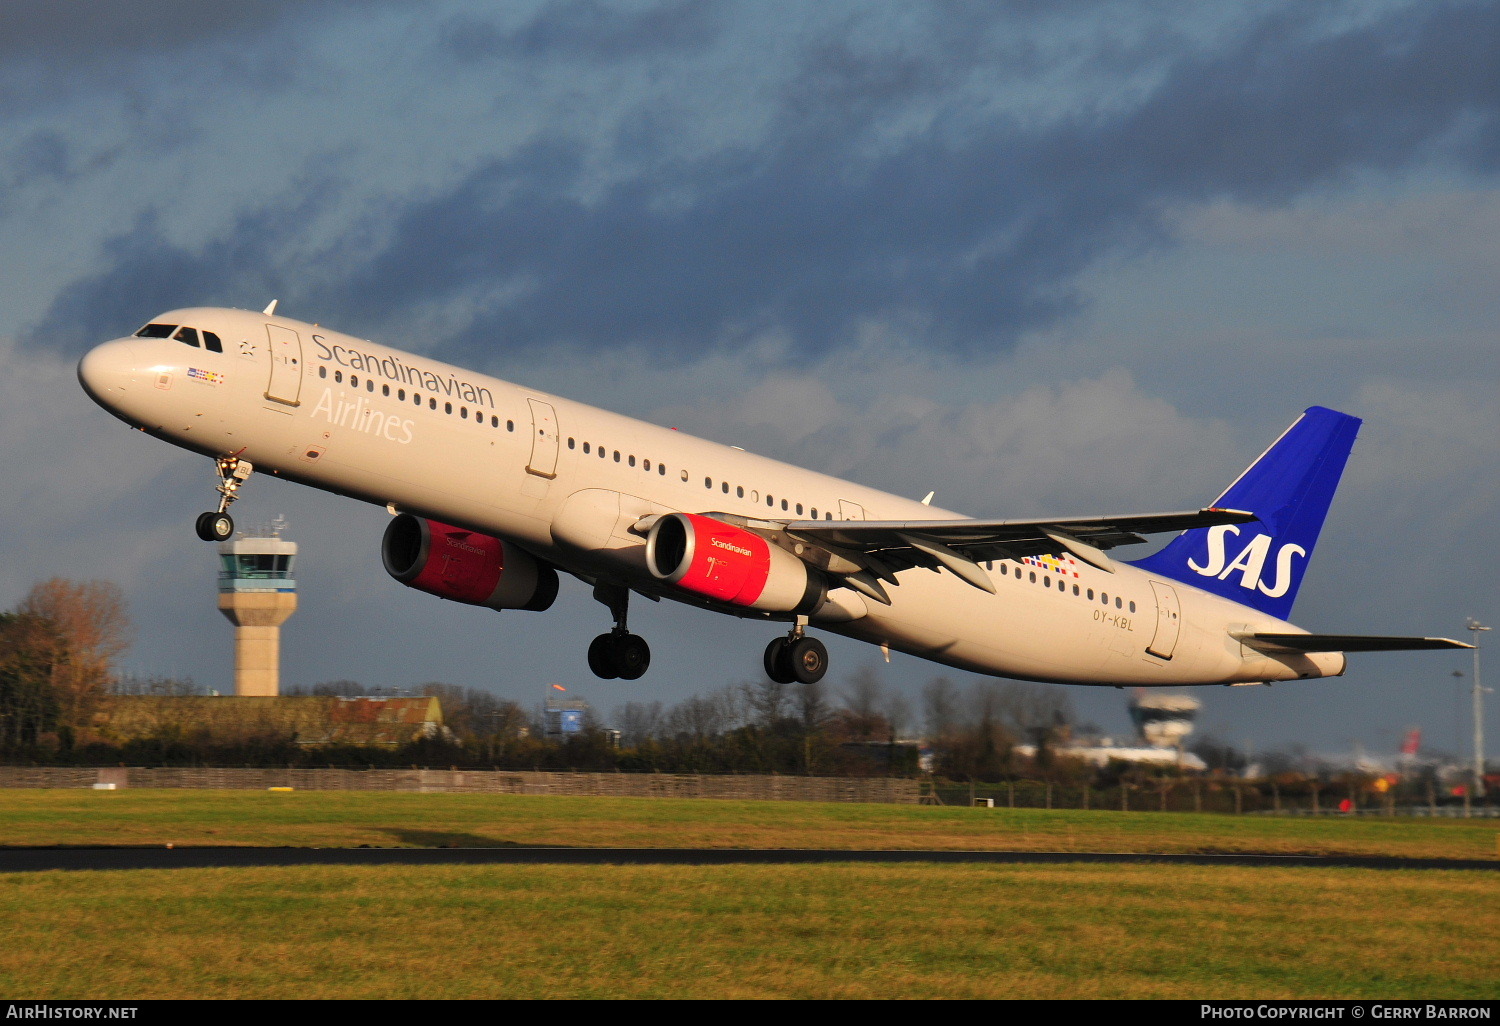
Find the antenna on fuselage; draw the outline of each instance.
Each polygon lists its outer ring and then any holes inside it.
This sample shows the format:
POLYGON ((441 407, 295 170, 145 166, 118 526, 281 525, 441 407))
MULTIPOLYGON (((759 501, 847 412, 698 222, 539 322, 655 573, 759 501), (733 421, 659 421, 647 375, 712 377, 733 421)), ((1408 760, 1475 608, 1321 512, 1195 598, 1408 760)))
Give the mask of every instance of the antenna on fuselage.
POLYGON ((274 315, 278 300, 274 298, 263 311, 265 315, 274 315))

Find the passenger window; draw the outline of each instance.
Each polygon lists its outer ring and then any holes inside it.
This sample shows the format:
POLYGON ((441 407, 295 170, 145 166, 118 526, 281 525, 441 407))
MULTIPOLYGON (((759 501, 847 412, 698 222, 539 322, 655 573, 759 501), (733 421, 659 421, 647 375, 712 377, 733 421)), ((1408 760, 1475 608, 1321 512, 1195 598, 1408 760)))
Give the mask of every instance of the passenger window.
POLYGON ((1094 599, 1094 590, 1090 587, 1086 592, 1086 598, 1091 601, 1094 599))
POLYGON ((591 444, 585 440, 582 447, 583 454, 591 454, 591 444))
POLYGON ((1028 574, 1030 583, 1036 583, 1036 575, 1034 571, 1032 571, 1028 574))
POLYGON ((796 503, 795 511, 800 517, 803 513, 803 506, 801 503, 796 503))
POLYGON ((711 489, 712 487, 712 479, 708 477, 705 477, 704 482, 706 488, 711 489))
POLYGON ((629 467, 636 467, 636 458, 634 455, 630 455, 627 460, 629 467))
POLYGON ((358 380, 357 375, 351 374, 349 378, 349 382, 352 388, 358 388, 358 380))
POLYGON ((1044 575, 1043 578, 1044 587, 1051 589, 1052 585, 1052 580, 1050 576, 1044 575))
POLYGON ((743 486, 736 486, 736 495, 739 499, 744 497, 744 491, 743 486))
POLYGON ((205 348, 210 351, 216 353, 223 353, 223 348, 222 343, 219 337, 215 333, 204 330, 202 333, 205 348))
POLYGON ((1109 603, 1109 599, 1107 593, 1100 592, 1100 599, 1102 604, 1107 606, 1109 603))
POLYGON ((444 407, 445 413, 451 415, 453 408, 451 402, 445 402, 444 407))
POLYGON ((153 323, 144 326, 136 333, 136 337, 149 338, 170 338, 176 329, 176 325, 159 324, 153 323))
POLYGON ((1114 604, 1117 609, 1122 608, 1123 603, 1121 598, 1117 596, 1114 601, 1114 604))
POLYGON ((571 437, 568 440, 568 448, 571 450, 575 449, 575 439, 571 437))
POLYGON ((179 341, 196 348, 200 346, 197 331, 190 327, 182 327, 176 334, 174 338, 179 341))
POLYGON ((686 469, 681 472, 681 481, 685 483, 689 481, 689 473, 686 469))
POLYGON ((666 469, 664 464, 658 464, 658 475, 665 475, 666 469))
POLYGON ((781 509, 784 511, 788 510, 789 507, 788 500, 782 498, 780 505, 781 509))
POLYGON ((620 451, 616 450, 613 453, 613 461, 617 463, 621 462, 621 455, 620 451))
POLYGON ((322 366, 320 365, 318 369, 320 378, 327 378, 327 370, 326 366, 322 366))
POLYGON ((648 459, 643 459, 643 470, 647 472, 651 472, 651 461, 648 459))
POLYGON ((342 371, 336 370, 334 374, 334 379, 336 383, 342 383, 343 378, 342 371))
POLYGON ((506 425, 507 431, 512 432, 514 431, 514 422, 511 420, 507 420, 506 425))
POLYGON ((373 379, 366 378, 366 387, 367 391, 373 393, 374 389, 373 379))
POLYGON ((1134 613, 1136 612, 1136 605, 1134 601, 1130 601, 1128 605, 1129 612, 1134 613))
POLYGON ((814 506, 810 511, 810 518, 815 520, 818 519, 818 515, 817 511, 814 506))
POLYGON ((774 497, 768 493, 767 498, 767 503, 768 507, 774 507, 774 497))
POLYGON ((730 487, 727 481, 722 483, 722 491, 725 495, 729 493, 730 487))
POLYGON ((387 398, 390 394, 390 389, 388 385, 384 384, 382 386, 382 395, 387 398))
POLYGON ((461 419, 468 419, 467 407, 460 406, 460 413, 461 419))
POLYGON ((428 403, 429 405, 429 409, 435 411, 437 408, 437 403, 435 397, 429 397, 428 403))

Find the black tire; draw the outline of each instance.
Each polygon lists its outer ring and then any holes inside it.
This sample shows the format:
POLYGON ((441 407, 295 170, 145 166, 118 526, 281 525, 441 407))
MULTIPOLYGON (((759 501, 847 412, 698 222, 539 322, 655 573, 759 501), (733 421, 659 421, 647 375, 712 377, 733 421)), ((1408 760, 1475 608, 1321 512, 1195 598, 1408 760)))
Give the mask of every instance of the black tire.
POLYGON ((234 521, 228 514, 210 511, 199 515, 195 524, 195 531, 201 540, 212 542, 220 542, 228 540, 234 534, 234 521))
POLYGON ((826 647, 818 639, 804 636, 791 642, 787 651, 787 658, 796 681, 805 684, 816 683, 822 679, 828 669, 828 658, 826 647))
POLYGON ((796 679, 788 657, 789 639, 784 637, 773 638, 766 648, 763 657, 763 665, 767 678, 776 683, 787 684, 794 683, 796 679))
POLYGON ((602 679, 615 679, 619 676, 613 657, 613 635, 603 634, 596 637, 589 646, 587 656, 589 668, 594 675, 602 679))
POLYGON ((643 676, 649 667, 651 656, 648 643, 642 638, 633 634, 615 635, 612 641, 614 666, 620 679, 635 680, 643 676))

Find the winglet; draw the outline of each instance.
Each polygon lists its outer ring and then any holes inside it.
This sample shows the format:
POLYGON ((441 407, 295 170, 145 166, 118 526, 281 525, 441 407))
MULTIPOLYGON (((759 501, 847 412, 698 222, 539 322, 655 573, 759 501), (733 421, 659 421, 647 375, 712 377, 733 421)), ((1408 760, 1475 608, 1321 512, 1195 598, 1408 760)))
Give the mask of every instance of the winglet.
POLYGON ((264 310, 263 313, 268 316, 274 315, 278 301, 280 301, 274 298, 264 310))

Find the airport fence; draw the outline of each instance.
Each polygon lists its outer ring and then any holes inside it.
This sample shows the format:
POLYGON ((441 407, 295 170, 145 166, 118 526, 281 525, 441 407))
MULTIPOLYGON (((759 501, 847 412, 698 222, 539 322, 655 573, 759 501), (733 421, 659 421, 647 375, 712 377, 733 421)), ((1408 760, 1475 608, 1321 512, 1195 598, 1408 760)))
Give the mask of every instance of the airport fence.
POLYGON ((1023 779, 994 783, 923 781, 920 800, 925 804, 956 806, 979 805, 1000 808, 1189 812, 1274 815, 1373 815, 1433 817, 1500 817, 1500 805, 1418 794, 1378 793, 1333 784, 1317 788, 1284 789, 1270 781, 1185 777, 1153 779, 1104 787, 1085 784, 1023 779))
POLYGON ((0 788, 157 788, 263 790, 277 786, 303 790, 367 790, 420 792, 687 798, 913 804, 920 800, 919 781, 905 778, 850 778, 761 775, 714 775, 431 769, 253 768, 172 767, 0 767, 0 788))

